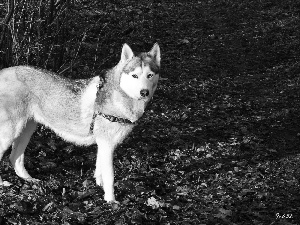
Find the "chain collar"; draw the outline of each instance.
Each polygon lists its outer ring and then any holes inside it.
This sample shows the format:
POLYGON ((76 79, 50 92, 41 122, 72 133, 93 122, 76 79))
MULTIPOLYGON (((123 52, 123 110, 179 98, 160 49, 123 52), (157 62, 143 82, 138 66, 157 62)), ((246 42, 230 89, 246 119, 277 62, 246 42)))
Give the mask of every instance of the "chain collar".
POLYGON ((99 112, 95 112, 93 115, 92 121, 90 125, 90 133, 92 133, 93 132, 95 120, 98 115, 101 116, 106 119, 110 121, 111 122, 116 122, 126 125, 124 124, 128 124, 135 125, 136 123, 137 122, 132 122, 128 119, 114 116, 105 114, 99 112))
POLYGON ((101 113, 97 114, 100 115, 111 122, 117 122, 123 124, 135 124, 128 119, 123 118, 119 117, 111 116, 113 115, 108 115, 101 113))

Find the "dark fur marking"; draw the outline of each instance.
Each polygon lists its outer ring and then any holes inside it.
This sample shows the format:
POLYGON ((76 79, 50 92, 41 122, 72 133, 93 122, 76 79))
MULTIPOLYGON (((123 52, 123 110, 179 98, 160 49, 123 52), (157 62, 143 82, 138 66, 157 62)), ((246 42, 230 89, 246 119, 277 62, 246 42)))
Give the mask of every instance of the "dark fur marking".
POLYGON ((149 66, 151 70, 155 73, 158 73, 159 71, 159 67, 155 62, 153 58, 150 54, 144 53, 140 53, 139 55, 135 57, 131 60, 129 61, 127 65, 126 64, 123 70, 126 74, 127 73, 131 72, 138 67, 142 67, 142 62, 143 62, 145 66, 149 66))

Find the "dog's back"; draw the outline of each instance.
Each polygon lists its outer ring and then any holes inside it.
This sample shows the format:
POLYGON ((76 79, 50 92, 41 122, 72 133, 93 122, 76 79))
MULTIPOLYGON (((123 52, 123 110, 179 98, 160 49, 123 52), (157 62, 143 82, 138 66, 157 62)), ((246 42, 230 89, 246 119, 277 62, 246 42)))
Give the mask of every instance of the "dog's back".
MULTIPOLYGON (((52 73, 30 67, 18 66, 3 70, 0 75, 0 115, 2 114, 0 121, 0 129, 4 129, 8 126, 18 127, 22 128, 30 118, 49 127, 67 140, 72 141, 83 138, 82 144, 90 144, 95 141, 88 135, 89 126, 93 112, 93 106, 96 96, 96 87, 99 77, 87 81, 74 81, 62 78, 52 73), (88 85, 92 85, 91 90, 87 92, 88 85)), ((17 137, 21 129, 14 129, 13 136, 17 137)))

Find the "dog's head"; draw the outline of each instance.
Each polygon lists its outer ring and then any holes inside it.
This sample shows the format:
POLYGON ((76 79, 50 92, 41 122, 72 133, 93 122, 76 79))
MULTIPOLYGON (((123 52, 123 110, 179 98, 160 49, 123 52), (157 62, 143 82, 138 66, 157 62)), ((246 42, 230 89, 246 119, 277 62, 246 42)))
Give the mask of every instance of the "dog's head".
POLYGON ((158 44, 156 43, 149 52, 143 52, 136 56, 134 54, 130 47, 126 44, 123 45, 120 62, 123 66, 123 68, 120 77, 120 87, 125 94, 134 99, 138 100, 143 99, 147 101, 151 99, 156 89, 159 77, 160 61, 160 49, 158 44))

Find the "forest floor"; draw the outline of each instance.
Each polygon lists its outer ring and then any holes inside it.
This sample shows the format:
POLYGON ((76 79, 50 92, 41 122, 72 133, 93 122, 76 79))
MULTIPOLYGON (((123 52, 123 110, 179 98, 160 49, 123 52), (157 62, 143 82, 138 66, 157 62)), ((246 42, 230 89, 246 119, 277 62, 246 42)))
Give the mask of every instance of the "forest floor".
POLYGON ((32 176, 41 180, 41 184, 29 184, 17 177, 9 162, 7 153, 1 163, 1 177, 12 182, 13 186, 0 188, 0 224, 171 224, 229 224, 300 224, 300 87, 300 3, 296 1, 225 0, 160 2, 127 0, 122 3, 90 3, 73 9, 74 26, 78 35, 86 34, 78 56, 80 63, 74 77, 113 66, 118 62, 122 44, 126 42, 135 50, 148 51, 156 40, 161 47, 162 63, 159 85, 149 109, 131 134, 118 148, 115 155, 115 187, 116 197, 120 202, 119 207, 112 207, 104 201, 101 187, 96 186, 93 176, 96 152, 96 146, 80 147, 65 142, 43 127, 36 132, 29 145, 26 154, 26 166, 32 176), (93 53, 94 45, 99 45, 101 51, 93 53), (99 60, 95 65, 94 58, 96 53, 99 60))

